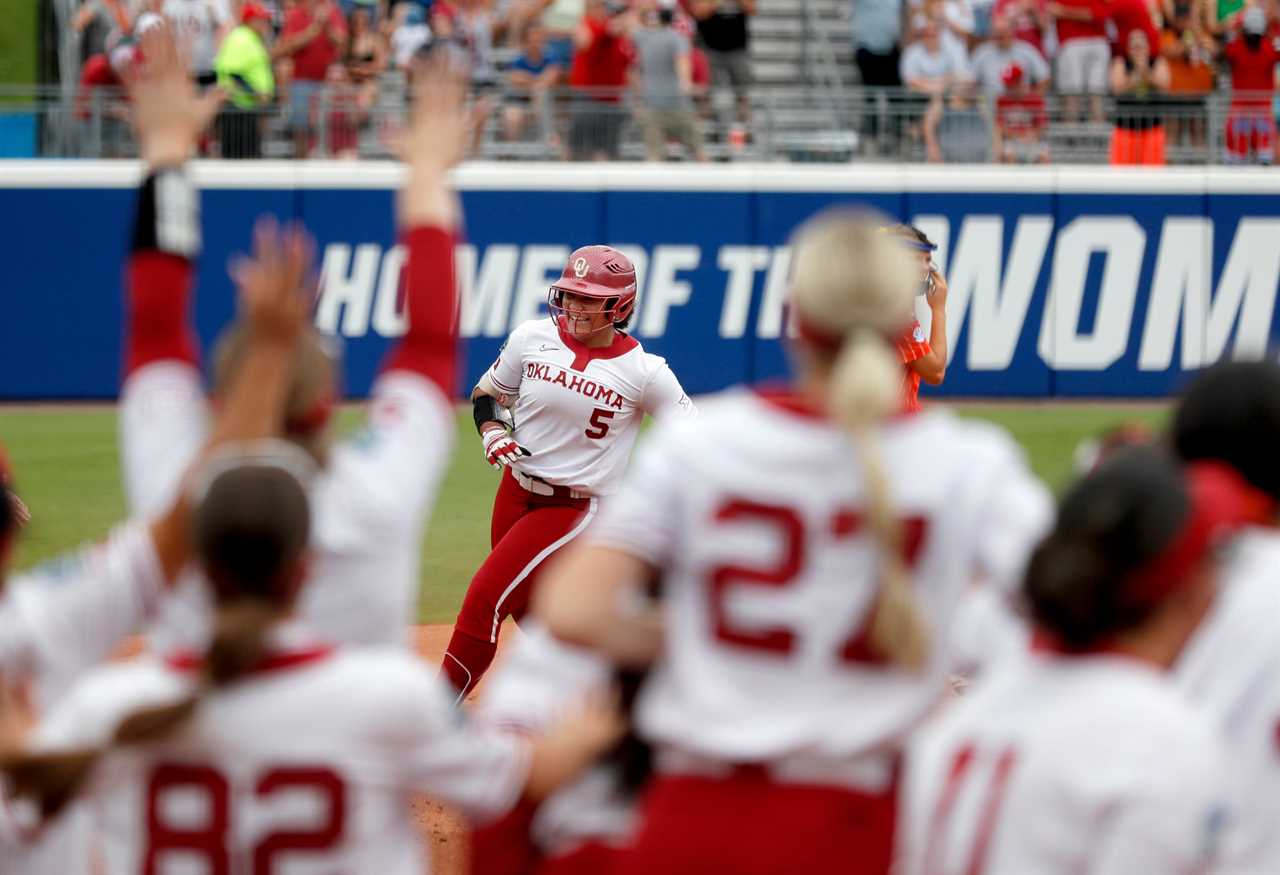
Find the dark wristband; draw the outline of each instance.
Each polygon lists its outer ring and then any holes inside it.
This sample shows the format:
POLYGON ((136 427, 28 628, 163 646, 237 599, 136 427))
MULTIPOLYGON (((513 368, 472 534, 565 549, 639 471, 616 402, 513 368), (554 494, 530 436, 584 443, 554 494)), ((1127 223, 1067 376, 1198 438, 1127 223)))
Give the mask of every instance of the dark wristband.
POLYGON ((201 246, 199 204, 199 194, 184 167, 158 168, 148 175, 139 190, 132 244, 132 251, 157 251, 190 259, 198 256, 201 246))
POLYGON ((486 394, 481 394, 473 398, 473 416, 478 434, 483 434, 483 425, 489 422, 501 422, 496 399, 486 394))

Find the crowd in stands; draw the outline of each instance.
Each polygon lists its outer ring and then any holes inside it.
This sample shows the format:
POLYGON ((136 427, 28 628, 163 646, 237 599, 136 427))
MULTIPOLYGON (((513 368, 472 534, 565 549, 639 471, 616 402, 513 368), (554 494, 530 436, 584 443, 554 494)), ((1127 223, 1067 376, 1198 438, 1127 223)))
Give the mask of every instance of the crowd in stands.
MULTIPOLYGON (((497 96, 492 136, 508 144, 536 144, 560 157, 582 161, 618 158, 622 127, 633 121, 642 132, 646 157, 704 159, 710 135, 739 150, 751 135, 749 25, 757 0, 85 0, 73 25, 82 37, 81 118, 95 87, 117 85, 139 30, 167 17, 188 40, 191 74, 203 85, 218 84, 228 96, 205 152, 226 157, 260 157, 264 125, 273 119, 290 133, 294 155, 356 156, 365 137, 384 144, 394 140, 392 113, 378 113, 379 99, 404 87, 402 73, 419 54, 448 49, 468 65, 474 85, 497 96), (712 88, 723 91, 721 130, 708 133, 712 88)), ((1048 131, 1109 132, 1112 163, 1163 164, 1169 144, 1203 148, 1209 140, 1207 98, 1218 89, 1232 94, 1221 134, 1228 162, 1270 164, 1277 151, 1273 98, 1280 33, 1280 0, 851 0, 854 60, 867 93, 892 95, 893 108, 868 100, 859 131, 870 150, 901 154, 902 143, 920 143, 929 161, 1047 162, 1055 158, 1048 131)), ((106 123, 121 125, 119 109, 106 123)))
POLYGON ((1208 135, 1205 110, 1210 94, 1221 88, 1231 94, 1224 124, 1225 159, 1230 163, 1272 164, 1276 154, 1275 132, 1280 103, 1273 102, 1280 37, 1280 6, 1272 0, 851 0, 855 58, 864 86, 906 90, 905 108, 883 132, 883 111, 872 104, 863 129, 880 138, 916 137, 923 140, 929 160, 1032 163, 1052 160, 1048 135, 1051 113, 1070 130, 1110 125, 1110 159, 1114 164, 1165 164, 1168 143, 1203 145, 1208 135))
MULTIPOLYGON (((361 136, 391 138, 375 108, 387 89, 403 97, 404 73, 417 57, 439 50, 455 53, 479 89, 500 95, 497 136, 510 141, 547 141, 566 158, 587 160, 618 157, 620 127, 632 113, 643 130, 648 156, 659 160, 675 149, 688 158, 704 158, 700 113, 712 82, 720 83, 735 96, 736 121, 731 133, 740 144, 747 139, 749 71, 747 17, 755 12, 752 0, 351 0, 85 0, 72 25, 81 38, 80 117, 87 118, 94 88, 119 86, 121 73, 134 59, 134 44, 144 29, 167 19, 187 42, 191 73, 202 87, 217 85, 228 94, 207 151, 236 159, 262 156, 262 129, 274 114, 288 127, 297 158, 320 153, 332 157, 356 156, 361 136), (571 117, 563 144, 548 121, 553 111, 571 117), (566 94, 570 100, 552 105, 552 97, 566 94)), ((117 107, 111 120, 119 123, 124 113, 117 107)))

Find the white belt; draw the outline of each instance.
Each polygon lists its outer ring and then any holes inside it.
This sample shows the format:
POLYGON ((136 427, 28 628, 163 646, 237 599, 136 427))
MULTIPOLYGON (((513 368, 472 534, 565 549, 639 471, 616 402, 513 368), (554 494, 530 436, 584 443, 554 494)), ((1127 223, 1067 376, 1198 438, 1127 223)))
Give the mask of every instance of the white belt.
POLYGON ((526 490, 534 494, 551 497, 566 497, 574 499, 588 499, 593 497, 591 493, 567 487, 553 485, 541 479, 527 475, 511 467, 511 472, 519 485, 526 490))

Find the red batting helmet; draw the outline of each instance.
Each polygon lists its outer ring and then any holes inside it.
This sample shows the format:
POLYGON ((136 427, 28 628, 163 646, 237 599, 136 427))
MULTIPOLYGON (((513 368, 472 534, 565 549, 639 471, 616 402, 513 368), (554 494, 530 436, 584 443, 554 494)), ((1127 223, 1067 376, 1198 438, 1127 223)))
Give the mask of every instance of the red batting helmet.
POLYGON ((617 250, 604 245, 592 245, 579 248, 572 253, 558 281, 550 287, 548 305, 553 314, 558 316, 562 310, 561 294, 565 292, 580 296, 605 300, 604 310, 615 324, 625 324, 634 309, 637 291, 636 271, 631 260, 617 250))

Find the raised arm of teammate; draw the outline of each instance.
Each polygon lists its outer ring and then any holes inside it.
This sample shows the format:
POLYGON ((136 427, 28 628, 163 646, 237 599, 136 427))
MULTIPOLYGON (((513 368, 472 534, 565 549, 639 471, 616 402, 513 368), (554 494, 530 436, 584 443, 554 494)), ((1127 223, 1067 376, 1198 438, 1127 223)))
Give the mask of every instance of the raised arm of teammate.
MULTIPOLYGON (((187 499, 178 489, 171 501, 151 522, 125 525, 103 544, 37 570, 29 586, 12 586, 0 604, 0 674, 8 667, 53 671, 65 677, 102 659, 145 618, 165 586, 173 582, 188 558, 190 541, 187 499), (39 585, 56 579, 57 586, 39 585)), ((252 338, 246 364, 228 388, 211 437, 202 441, 207 451, 229 441, 260 439, 279 433, 291 359, 310 304, 301 292, 310 264, 310 246, 300 233, 278 234, 270 224, 259 229, 253 258, 238 262, 234 273, 252 338)), ((139 133, 146 159, 157 169, 182 161, 215 103, 195 94, 168 27, 148 29, 140 44, 148 62, 130 78, 139 133)), ((149 307, 169 293, 181 294, 190 264, 172 252, 189 226, 170 224, 161 200, 146 199, 165 184, 153 175, 145 185, 140 214, 151 208, 151 221, 138 223, 131 283, 149 307)), ((152 353, 181 350, 181 339, 167 341, 152 348, 152 353)), ((169 331, 142 331, 158 339, 169 331)), ((169 318, 156 314, 152 327, 169 318)))
POLYGON ((222 97, 219 91, 197 94, 176 45, 171 27, 163 23, 147 29, 140 41, 144 60, 133 66, 125 77, 131 100, 133 126, 146 167, 138 194, 132 238, 125 269, 125 353, 119 415, 122 474, 130 513, 145 515, 159 514, 171 501, 182 475, 206 440, 209 414, 200 372, 198 343, 190 317, 194 263, 201 249, 199 195, 185 163, 222 97))
POLYGON ((192 263, 201 246, 198 193, 189 179, 186 162, 195 144, 217 110, 223 95, 215 89, 198 96, 189 76, 180 76, 186 69, 168 24, 149 28, 140 39, 143 61, 132 66, 126 78, 133 114, 133 123, 147 175, 140 190, 131 251, 127 269, 127 306, 126 375, 151 362, 170 359, 197 364, 197 344, 188 318, 192 263))
POLYGON ((448 399, 454 396, 458 354, 457 332, 459 303, 453 254, 461 219, 460 201, 448 181, 450 171, 464 156, 474 119, 465 108, 467 81, 446 53, 439 53, 414 71, 414 99, 403 151, 408 176, 399 199, 399 228, 407 253, 405 296, 408 326, 405 334, 384 363, 384 371, 405 370, 418 373, 435 383, 448 399))
MULTIPOLYGON (((0 675, 11 669, 38 676, 42 687, 58 687, 105 657, 148 616, 164 589, 175 581, 190 555, 189 504, 184 490, 179 490, 170 506, 151 522, 124 525, 102 544, 40 567, 10 588, 0 602, 0 675)), ((281 236, 269 225, 259 230, 254 258, 241 261, 235 273, 252 336, 243 369, 229 386, 205 451, 209 453, 224 443, 268 438, 280 432, 290 362, 309 307, 300 291, 309 266, 309 246, 298 232, 281 236)))

